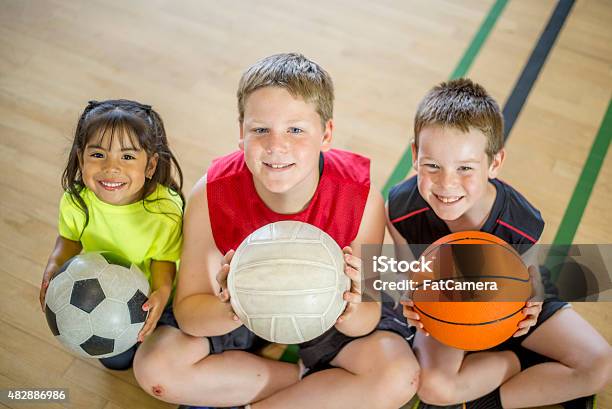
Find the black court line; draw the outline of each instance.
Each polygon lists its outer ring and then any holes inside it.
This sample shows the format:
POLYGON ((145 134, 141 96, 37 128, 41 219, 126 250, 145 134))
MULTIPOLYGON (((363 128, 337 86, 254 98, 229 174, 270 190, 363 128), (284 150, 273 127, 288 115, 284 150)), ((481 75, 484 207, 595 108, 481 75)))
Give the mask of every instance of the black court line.
POLYGON ((504 121, 504 139, 507 140, 511 131, 540 72, 574 4, 575 0, 559 0, 527 63, 514 87, 512 92, 505 105, 503 111, 504 121))

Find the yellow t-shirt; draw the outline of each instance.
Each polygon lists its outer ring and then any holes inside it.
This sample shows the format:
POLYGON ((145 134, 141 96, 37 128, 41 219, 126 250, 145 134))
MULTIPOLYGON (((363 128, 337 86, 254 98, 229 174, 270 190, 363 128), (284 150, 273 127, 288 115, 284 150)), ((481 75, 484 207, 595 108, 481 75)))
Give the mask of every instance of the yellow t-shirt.
POLYGON ((85 227, 86 217, 73 198, 66 192, 60 201, 59 234, 66 239, 81 242, 84 252, 99 251, 110 251, 125 258, 140 267, 150 281, 151 277, 151 260, 177 262, 180 256, 182 241, 182 201, 179 195, 165 186, 158 185, 155 191, 142 201, 126 205, 116 206, 100 201, 94 193, 85 187, 80 193, 89 211, 89 221, 85 227))

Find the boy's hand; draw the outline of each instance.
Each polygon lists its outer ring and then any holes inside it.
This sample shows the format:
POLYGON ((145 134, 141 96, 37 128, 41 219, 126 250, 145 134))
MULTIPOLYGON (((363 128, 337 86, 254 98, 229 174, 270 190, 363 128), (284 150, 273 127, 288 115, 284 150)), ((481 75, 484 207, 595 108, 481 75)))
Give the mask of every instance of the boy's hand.
POLYGON ((41 309, 44 313, 45 309, 45 299, 49 284, 51 280, 54 276, 57 270, 57 268, 53 268, 55 269, 47 269, 43 274, 43 276, 40 290, 39 299, 41 305, 41 309))
POLYGON ((539 315, 542 309, 543 301, 533 301, 536 300, 543 300, 544 292, 541 278, 538 267, 533 265, 528 268, 532 286, 532 296, 531 300, 527 302, 525 308, 521 311, 526 317, 518 323, 518 330, 513 335, 513 337, 518 337, 527 333, 532 326, 536 324, 539 315))
POLYGON ((517 337, 521 336, 525 334, 529 331, 529 328, 536 324, 539 315, 542 309, 543 302, 528 301, 522 311, 523 315, 525 315, 524 319, 518 323, 518 329, 513 335, 513 337, 517 337))
MULTIPOLYGON (((221 268, 217 274, 216 279, 218 283, 220 288, 220 292, 217 296, 221 302, 225 303, 229 303, 230 299, 230 295, 227 286, 227 279, 230 269, 230 263, 232 259, 235 252, 234 250, 229 250, 222 259, 221 264, 221 268)), ((239 321, 239 317, 238 317, 230 306, 231 316, 232 321, 239 321)))
POLYGON ((357 304, 361 303, 362 296, 361 281, 361 259, 352 254, 352 250, 348 245, 342 249, 344 254, 345 266, 344 271, 351 281, 351 285, 349 291, 344 292, 343 299, 348 302, 346 308, 336 321, 336 325, 347 319, 355 310, 357 304))
POLYGON ((143 342, 145 337, 151 334, 155 329, 156 325, 162 314, 171 292, 171 289, 164 287, 154 291, 150 295, 148 300, 142 306, 143 311, 148 311, 148 315, 144 325, 138 335, 138 342, 143 342))
POLYGON ((414 302, 411 300, 404 301, 400 301, 400 303, 403 307, 403 315, 407 320, 408 324, 414 326, 426 336, 430 335, 425 329, 424 331, 424 326, 420 320, 420 316, 414 309, 414 302))

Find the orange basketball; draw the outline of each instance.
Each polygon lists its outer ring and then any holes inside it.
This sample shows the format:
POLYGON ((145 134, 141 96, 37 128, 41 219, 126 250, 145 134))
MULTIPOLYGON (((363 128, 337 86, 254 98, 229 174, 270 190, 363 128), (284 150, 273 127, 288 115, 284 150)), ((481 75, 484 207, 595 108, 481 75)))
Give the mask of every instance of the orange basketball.
POLYGON ((479 350, 488 349, 501 343, 513 335, 518 329, 517 325, 524 317, 522 310, 531 295, 531 284, 527 268, 513 247, 496 236, 478 231, 466 231, 447 235, 430 245, 423 254, 423 262, 429 261, 430 271, 415 273, 411 279, 417 283, 416 289, 410 295, 425 330, 442 343, 462 350, 479 350))

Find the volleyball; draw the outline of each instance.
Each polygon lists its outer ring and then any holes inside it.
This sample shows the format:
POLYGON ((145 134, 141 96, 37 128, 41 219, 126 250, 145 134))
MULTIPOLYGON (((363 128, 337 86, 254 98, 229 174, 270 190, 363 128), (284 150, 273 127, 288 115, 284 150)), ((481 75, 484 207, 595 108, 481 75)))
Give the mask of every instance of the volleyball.
POLYGON ((342 294, 350 288, 350 279, 345 275, 343 252, 333 238, 315 226, 305 223, 293 221, 281 221, 261 227, 246 238, 237 249, 231 261, 227 284, 233 310, 246 327, 262 338, 274 342, 285 344, 301 343, 315 338, 331 328, 346 306, 342 294))

